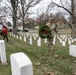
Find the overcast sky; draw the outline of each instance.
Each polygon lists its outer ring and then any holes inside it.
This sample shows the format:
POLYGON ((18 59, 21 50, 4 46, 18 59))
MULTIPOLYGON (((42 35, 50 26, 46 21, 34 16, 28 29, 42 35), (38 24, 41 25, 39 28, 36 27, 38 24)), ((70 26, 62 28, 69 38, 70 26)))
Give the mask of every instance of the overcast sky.
MULTIPOLYGON (((44 10, 44 12, 46 8, 51 1, 51 0, 42 0, 39 4, 32 8, 31 8, 30 12, 32 12, 37 13, 37 9, 40 10, 44 10)), ((34 14, 29 17, 36 17, 38 15, 34 14)), ((53 0, 55 2, 59 4, 59 1, 61 0, 53 0)), ((5 4, 1 3, 2 6, 5 4)), ((6 2, 6 0, 2 0, 5 2, 6 2)), ((9 3, 9 5, 10 5, 10 4, 9 3)), ((54 11, 53 10, 53 12, 54 12, 54 11)))
MULTIPOLYGON (((44 10, 45 11, 47 6, 48 6, 50 2, 51 4, 51 0, 42 0, 39 4, 32 8, 31 8, 30 12, 32 12, 37 13, 37 9, 41 11, 42 10, 43 11, 44 10)), ((54 2, 59 3, 60 0, 53 0, 54 2)), ((34 17, 35 16, 36 17, 38 15, 34 14, 29 17, 34 17)), ((53 12, 55 12, 54 10, 53 12)))
MULTIPOLYGON (((30 11, 33 12, 35 12, 36 14, 37 10, 37 9, 41 11, 42 10, 44 10, 45 11, 47 6, 48 6, 49 3, 51 3, 51 0, 42 0, 39 4, 32 8, 31 9, 30 11)), ((62 9, 58 9, 56 6, 55 9, 54 9, 50 12, 54 14, 57 12, 66 12, 62 9)), ((58 4, 61 4, 60 1, 61 0, 54 0, 52 1, 58 4)), ((69 2, 70 2, 70 0, 62 0, 63 4, 66 2, 64 1, 69 2)), ((38 16, 34 14, 29 17, 34 17, 38 16)))

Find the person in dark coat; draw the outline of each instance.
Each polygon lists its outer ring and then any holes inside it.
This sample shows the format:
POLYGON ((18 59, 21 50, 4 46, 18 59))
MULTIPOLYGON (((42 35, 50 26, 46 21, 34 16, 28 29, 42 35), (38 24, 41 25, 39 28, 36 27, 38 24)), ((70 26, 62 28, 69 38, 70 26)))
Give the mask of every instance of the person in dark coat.
POLYGON ((8 43, 8 29, 6 25, 3 25, 2 30, 3 36, 3 40, 7 39, 6 40, 8 43))

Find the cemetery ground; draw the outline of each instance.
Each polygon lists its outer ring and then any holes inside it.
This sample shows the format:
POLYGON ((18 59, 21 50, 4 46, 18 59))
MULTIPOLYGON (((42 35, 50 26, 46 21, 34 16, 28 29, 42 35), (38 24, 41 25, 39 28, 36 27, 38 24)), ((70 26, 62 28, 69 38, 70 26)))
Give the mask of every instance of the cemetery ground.
POLYGON ((33 64, 33 69, 34 75, 76 75, 76 58, 69 55, 69 45, 68 45, 65 47, 64 47, 60 44, 58 39, 55 40, 57 40, 55 45, 54 46, 55 49, 48 54, 47 53, 48 48, 46 42, 45 44, 43 38, 42 41, 42 46, 40 47, 37 46, 37 41, 33 40, 33 45, 30 45, 28 41, 30 39, 26 38, 28 39, 27 42, 21 41, 18 39, 12 38, 14 37, 9 36, 9 42, 5 42, 6 50, 7 62, 9 63, 6 65, 2 65, 0 61, 0 75, 12 75, 11 73, 10 58, 10 54, 20 52, 24 52, 31 60, 33 64))

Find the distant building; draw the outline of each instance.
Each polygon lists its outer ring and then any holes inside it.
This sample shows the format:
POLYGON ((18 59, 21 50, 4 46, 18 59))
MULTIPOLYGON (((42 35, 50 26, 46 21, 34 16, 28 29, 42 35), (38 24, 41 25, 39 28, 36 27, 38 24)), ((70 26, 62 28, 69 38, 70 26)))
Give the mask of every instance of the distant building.
POLYGON ((7 27, 9 31, 12 31, 13 29, 13 24, 12 26, 11 22, 6 22, 7 27))
POLYGON ((13 30, 13 26, 7 26, 9 31, 12 31, 13 30))

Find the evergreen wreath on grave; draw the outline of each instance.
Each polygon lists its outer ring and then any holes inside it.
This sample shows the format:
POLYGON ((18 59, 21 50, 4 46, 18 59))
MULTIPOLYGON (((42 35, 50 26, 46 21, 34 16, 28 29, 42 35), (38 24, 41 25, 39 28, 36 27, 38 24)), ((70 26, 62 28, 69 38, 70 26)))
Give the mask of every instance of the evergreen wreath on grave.
POLYGON ((41 25, 39 28, 39 36, 42 38, 49 38, 51 34, 51 32, 50 28, 46 25, 41 25))

